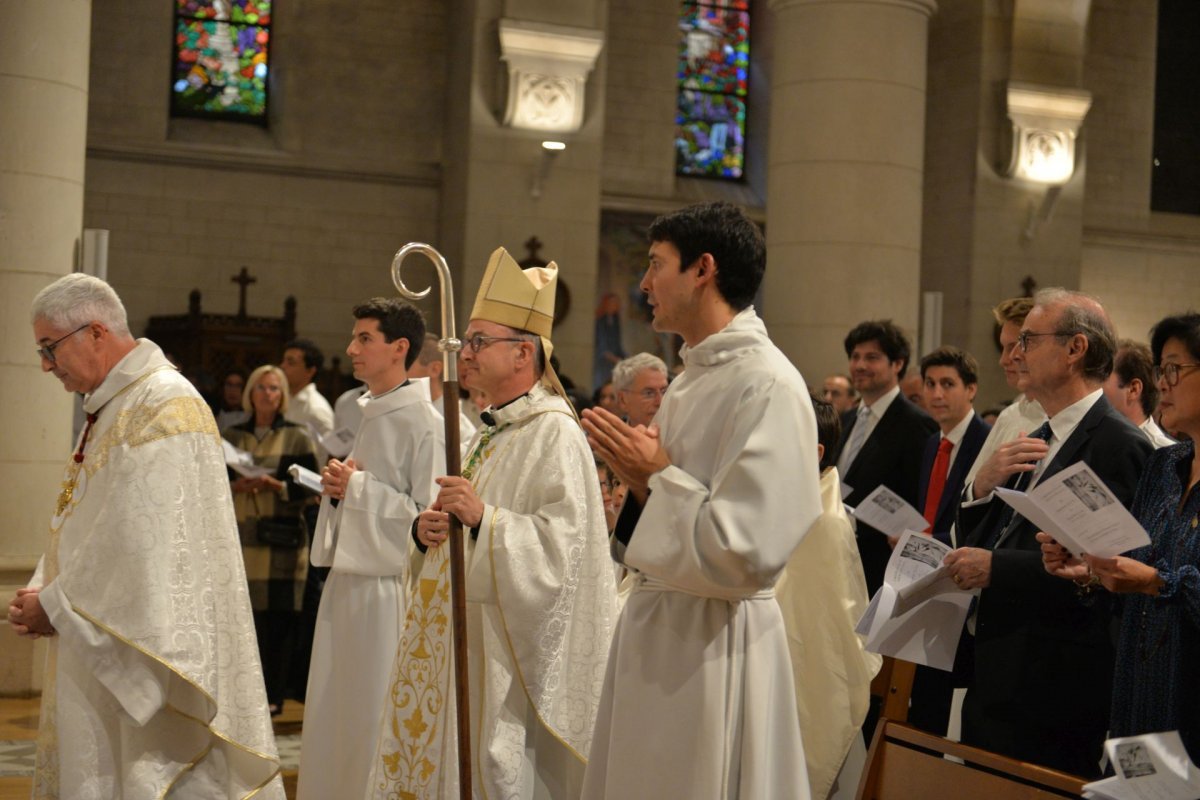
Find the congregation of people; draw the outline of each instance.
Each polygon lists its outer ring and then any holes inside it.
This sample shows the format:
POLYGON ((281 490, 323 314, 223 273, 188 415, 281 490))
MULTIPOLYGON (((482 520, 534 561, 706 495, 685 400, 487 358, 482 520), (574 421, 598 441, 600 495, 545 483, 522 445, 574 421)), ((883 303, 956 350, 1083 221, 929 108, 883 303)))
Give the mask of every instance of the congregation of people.
POLYGON ((649 227, 644 292, 656 331, 680 337, 680 354, 639 353, 605 363, 590 397, 558 371, 552 343, 557 265, 522 269, 502 247, 489 260, 457 354, 462 397, 445 396, 443 352, 417 307, 396 298, 370 298, 346 312, 347 352, 358 386, 329 402, 316 386, 325 355, 307 338, 286 343, 277 363, 228 370, 202 398, 151 341, 131 336, 120 299, 103 280, 76 274, 55 281, 35 298, 31 315, 41 366, 82 397, 87 421, 69 461, 39 570, 10 603, 7 618, 21 636, 50 636, 37 767, 37 797, 284 797, 270 721, 290 700, 304 702, 299 798, 459 797, 448 541, 452 520, 463 526, 472 783, 476 796, 498 798, 847 798, 855 795, 879 712, 869 688, 883 661, 854 629, 880 585, 898 539, 854 519, 850 510, 884 485, 924 516, 925 533, 951 548, 943 563, 959 590, 975 594, 952 671, 917 666, 907 721, 920 729, 1023 761, 1089 778, 1100 777, 1105 738, 1178 729, 1191 758, 1200 760, 1200 692, 1186 670, 1200 655, 1200 456, 1200 313, 1165 315, 1143 341, 1119 337, 1101 300, 1062 288, 995 300, 992 311, 1006 387, 981 386, 980 357, 948 344, 918 357, 903 330, 888 318, 853 322, 844 337, 845 373, 803 377, 771 340, 753 305, 766 269, 760 230, 733 205, 712 202, 661 216, 649 227), (1000 499, 997 488, 1028 490, 1082 460, 1149 533, 1150 545, 1110 559, 1071 552, 1000 499), (447 475, 445 414, 459 417, 462 474, 447 475), (253 460, 253 476, 231 469, 222 442, 253 460), (321 475, 320 493, 301 485, 299 467, 321 475), (979 394, 1012 398, 994 409, 976 409, 979 394), (340 430, 353 442, 344 453, 328 450, 340 430))

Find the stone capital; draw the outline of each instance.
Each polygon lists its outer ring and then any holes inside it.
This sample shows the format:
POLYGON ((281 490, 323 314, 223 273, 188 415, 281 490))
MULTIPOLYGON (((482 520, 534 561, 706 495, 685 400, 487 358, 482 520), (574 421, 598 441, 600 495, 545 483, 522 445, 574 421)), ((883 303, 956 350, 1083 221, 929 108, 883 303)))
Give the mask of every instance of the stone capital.
POLYGON ((603 46, 603 31, 502 18, 499 25, 501 57, 508 65, 508 95, 503 124, 514 128, 552 132, 576 132, 582 127, 586 81, 603 46))

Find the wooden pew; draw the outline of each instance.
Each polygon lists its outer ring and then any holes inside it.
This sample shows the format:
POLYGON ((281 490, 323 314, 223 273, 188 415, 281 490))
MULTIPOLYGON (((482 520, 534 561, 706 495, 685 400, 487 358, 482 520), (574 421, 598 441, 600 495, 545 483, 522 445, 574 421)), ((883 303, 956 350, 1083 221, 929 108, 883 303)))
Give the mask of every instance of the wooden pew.
POLYGON ((908 725, 881 718, 874 735, 856 797, 860 800, 1044 800, 1055 798, 1080 798, 1085 779, 947 740, 918 730, 908 725), (961 759, 965 764, 946 759, 947 755, 961 759))

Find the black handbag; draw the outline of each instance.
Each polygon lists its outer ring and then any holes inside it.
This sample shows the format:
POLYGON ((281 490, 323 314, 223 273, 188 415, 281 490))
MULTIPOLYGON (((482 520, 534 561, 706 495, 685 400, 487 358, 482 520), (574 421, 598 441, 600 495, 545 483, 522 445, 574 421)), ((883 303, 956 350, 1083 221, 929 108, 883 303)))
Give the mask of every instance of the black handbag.
POLYGON ((259 544, 282 549, 298 549, 306 543, 306 533, 302 520, 298 518, 278 517, 257 518, 256 525, 256 537, 259 544))

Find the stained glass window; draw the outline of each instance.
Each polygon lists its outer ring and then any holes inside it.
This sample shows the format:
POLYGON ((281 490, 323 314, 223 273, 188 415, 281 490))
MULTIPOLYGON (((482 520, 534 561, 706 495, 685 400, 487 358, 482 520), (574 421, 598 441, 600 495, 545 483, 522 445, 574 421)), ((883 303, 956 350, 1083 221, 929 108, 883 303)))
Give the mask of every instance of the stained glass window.
POLYGON ((172 78, 172 114, 238 119, 266 123, 268 60, 272 6, 272 0, 175 0, 174 68, 172 78))
POLYGON ((681 3, 679 57, 677 74, 679 87, 676 120, 676 170, 678 174, 733 179, 741 179, 744 173, 746 106, 749 66, 749 0, 701 0, 681 3))

